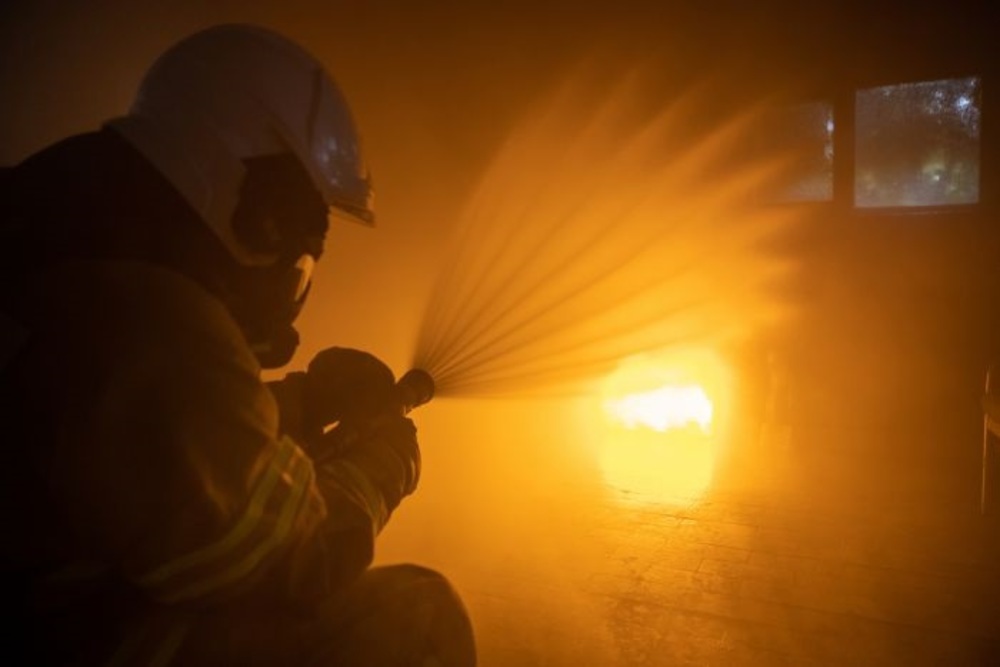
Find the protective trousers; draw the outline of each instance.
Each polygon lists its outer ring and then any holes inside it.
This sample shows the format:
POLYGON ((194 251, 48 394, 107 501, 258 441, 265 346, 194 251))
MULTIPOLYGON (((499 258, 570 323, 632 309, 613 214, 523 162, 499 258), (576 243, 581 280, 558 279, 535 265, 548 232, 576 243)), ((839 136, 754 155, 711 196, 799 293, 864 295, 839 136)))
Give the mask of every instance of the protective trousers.
POLYGON ((459 597, 446 579, 436 572, 413 564, 371 568, 341 596, 323 603, 315 614, 301 615, 269 612, 261 607, 230 609, 203 617, 192 630, 174 663, 183 665, 293 665, 307 667, 475 667, 476 653, 470 619, 459 597))

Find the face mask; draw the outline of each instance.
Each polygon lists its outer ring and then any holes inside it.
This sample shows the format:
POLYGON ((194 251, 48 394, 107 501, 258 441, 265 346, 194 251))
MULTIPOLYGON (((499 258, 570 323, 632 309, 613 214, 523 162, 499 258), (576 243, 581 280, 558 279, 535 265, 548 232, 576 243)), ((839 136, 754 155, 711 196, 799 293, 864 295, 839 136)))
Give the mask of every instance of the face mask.
POLYGON ((311 279, 315 263, 314 256, 303 253, 295 260, 264 268, 245 268, 234 285, 234 292, 231 299, 231 310, 263 367, 274 368, 286 364, 294 353, 298 343, 298 335, 293 325, 304 305, 311 288, 311 279))
POLYGON ((322 251, 322 242, 329 225, 329 208, 313 185, 306 171, 292 154, 279 154, 245 159, 244 164, 246 171, 237 206, 233 214, 232 225, 235 236, 248 250, 262 257, 269 257, 280 262, 284 258, 295 258, 306 252, 317 258, 322 251))
POLYGON ((241 267, 231 285, 233 313, 262 364, 267 369, 288 363, 298 344, 298 335, 292 324, 302 309, 309 292, 315 263, 323 249, 323 241, 328 225, 328 209, 303 168, 292 154, 277 154, 244 160, 247 172, 233 221, 234 233, 248 248, 263 256, 272 256, 276 259, 270 266, 241 267))

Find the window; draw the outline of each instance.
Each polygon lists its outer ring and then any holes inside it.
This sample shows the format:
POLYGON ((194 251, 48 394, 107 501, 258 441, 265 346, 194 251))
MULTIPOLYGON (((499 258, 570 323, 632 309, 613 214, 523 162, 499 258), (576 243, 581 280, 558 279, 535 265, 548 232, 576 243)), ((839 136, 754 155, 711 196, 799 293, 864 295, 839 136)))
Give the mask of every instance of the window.
POLYGON ((854 204, 859 207, 918 207, 977 203, 979 197, 980 78, 976 77, 891 85, 857 91, 855 99, 855 165, 854 204))

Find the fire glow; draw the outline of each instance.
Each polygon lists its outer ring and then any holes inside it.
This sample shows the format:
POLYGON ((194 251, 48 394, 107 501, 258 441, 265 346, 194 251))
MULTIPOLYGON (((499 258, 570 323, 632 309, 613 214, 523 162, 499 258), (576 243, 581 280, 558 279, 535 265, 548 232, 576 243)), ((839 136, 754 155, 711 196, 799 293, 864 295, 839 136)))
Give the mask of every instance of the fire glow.
POLYGON ((617 418, 628 428, 633 429, 643 426, 662 432, 675 428, 685 428, 697 425, 703 433, 709 433, 712 421, 713 406, 703 387, 693 385, 687 386, 666 386, 648 392, 631 394, 618 399, 605 400, 604 409, 617 418))
POLYGON ((731 383, 727 367, 717 355, 706 349, 687 349, 659 355, 640 355, 624 361, 614 373, 606 379, 602 398, 605 426, 600 452, 600 467, 606 484, 621 493, 621 498, 630 503, 648 504, 689 505, 703 497, 711 483, 725 425, 721 423, 731 383))

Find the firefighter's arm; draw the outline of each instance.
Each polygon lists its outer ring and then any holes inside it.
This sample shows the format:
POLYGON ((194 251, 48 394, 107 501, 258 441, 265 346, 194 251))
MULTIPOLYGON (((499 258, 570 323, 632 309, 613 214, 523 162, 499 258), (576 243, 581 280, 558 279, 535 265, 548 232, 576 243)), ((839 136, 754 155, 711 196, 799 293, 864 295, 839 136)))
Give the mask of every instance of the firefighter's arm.
MULTIPOLYGON (((370 516, 375 532, 379 531, 401 499, 413 491, 419 479, 420 456, 415 427, 405 416, 412 406, 412 393, 401 388, 411 386, 404 380, 398 385, 390 368, 375 356, 356 349, 333 347, 317 353, 304 372, 289 373, 283 380, 268 384, 279 406, 281 431, 301 443, 315 463, 321 478, 344 490, 370 516)), ((422 387, 420 402, 429 400, 433 393, 432 383, 428 388, 422 387)))
MULTIPOLYGON (((169 273, 129 265, 78 278, 74 288, 102 294, 101 308, 118 320, 103 323, 116 334, 105 350, 87 329, 94 313, 78 313, 56 327, 78 333, 67 353, 90 354, 85 367, 100 371, 99 386, 90 392, 63 447, 54 479, 63 490, 61 498, 75 524, 132 584, 162 603, 209 604, 253 589, 293 600, 326 596, 355 578, 371 561, 375 536, 394 506, 415 484, 416 439, 411 424, 400 418, 371 433, 370 445, 355 455, 317 467, 294 438, 280 433, 278 409, 241 334, 221 304, 191 282, 169 273)), ((83 389, 65 386, 69 401, 78 401, 83 389)))

